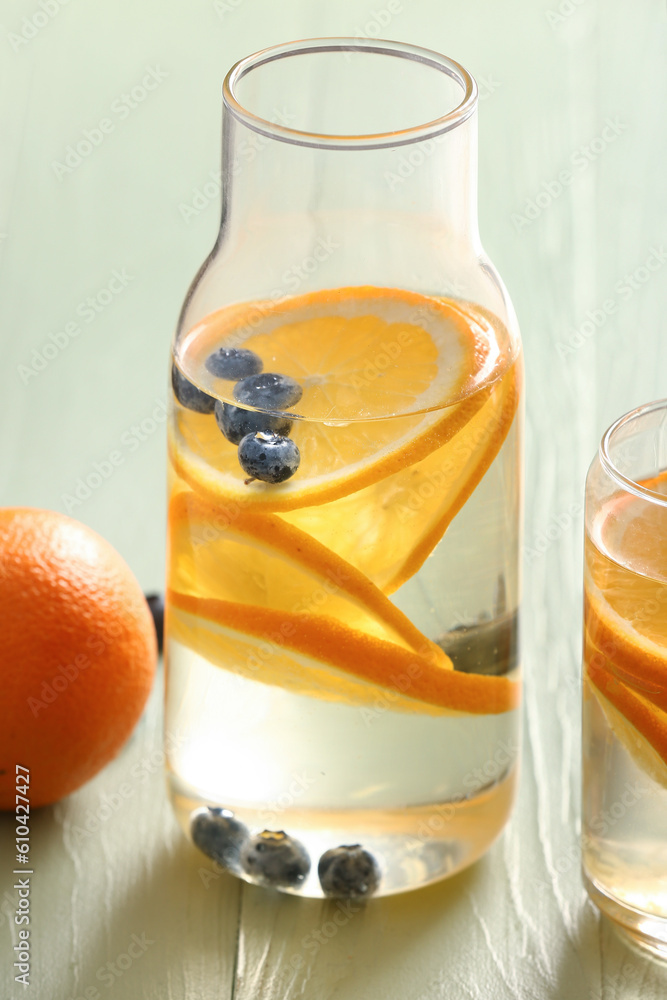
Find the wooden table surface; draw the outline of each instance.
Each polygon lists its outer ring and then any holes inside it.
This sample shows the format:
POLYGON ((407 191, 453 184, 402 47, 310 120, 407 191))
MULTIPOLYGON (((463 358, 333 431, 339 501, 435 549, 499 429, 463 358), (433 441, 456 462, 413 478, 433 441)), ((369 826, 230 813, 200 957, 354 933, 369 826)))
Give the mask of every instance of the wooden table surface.
POLYGON ((265 45, 307 35, 384 35, 445 51, 471 69, 480 83, 480 207, 482 238, 512 293, 524 332, 528 383, 524 628, 526 677, 525 748, 518 804, 506 832, 481 862, 449 881, 407 896, 376 900, 365 908, 282 897, 221 875, 181 837, 166 800, 161 745, 161 673, 145 715, 122 754, 82 790, 31 819, 31 986, 14 984, 15 907, 12 817, 0 821, 0 997, 81 998, 382 1000, 656 1000, 667 995, 667 971, 626 948, 587 900, 580 883, 578 843, 580 771, 579 692, 583 481, 602 430, 618 415, 643 401, 667 395, 667 11, 665 0, 516 0, 338 0, 329 4, 295 0, 115 1, 3 0, 0 4, 0 331, 1 341, 0 503, 65 510, 105 535, 126 557, 146 590, 163 589, 165 447, 163 413, 169 339, 187 286, 217 230, 221 80, 232 61, 265 45), (117 449, 121 464, 87 494, 78 484, 117 449), (112 126, 79 162, 67 151, 106 118, 112 126))

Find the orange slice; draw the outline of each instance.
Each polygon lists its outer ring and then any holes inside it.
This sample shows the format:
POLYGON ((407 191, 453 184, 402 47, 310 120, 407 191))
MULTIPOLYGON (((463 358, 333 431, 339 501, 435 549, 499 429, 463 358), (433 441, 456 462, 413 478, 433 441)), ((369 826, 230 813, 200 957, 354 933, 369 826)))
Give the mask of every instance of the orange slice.
POLYGON ((360 287, 317 292, 278 303, 249 303, 245 320, 238 306, 211 315, 179 341, 177 362, 193 382, 206 391, 231 401, 231 384, 208 375, 204 362, 209 352, 221 345, 245 346, 258 352, 266 369, 295 377, 305 389, 297 413, 304 418, 295 422, 291 433, 301 452, 301 466, 293 478, 276 486, 246 481, 238 462, 236 448, 224 439, 212 418, 176 406, 170 442, 170 456, 176 472, 194 489, 218 502, 239 502, 258 510, 285 511, 328 503, 372 485, 420 461, 457 436, 488 399, 493 385, 511 363, 509 341, 497 322, 472 307, 401 290, 360 287))
MULTIPOLYGON (((591 657, 595 656, 597 663, 613 673, 621 680, 634 688, 657 705, 667 709, 667 647, 650 639, 617 613, 596 588, 589 584, 584 594, 584 609, 586 641, 591 657)), ((666 609, 662 615, 667 616, 666 609)))
POLYGON ((520 398, 522 373, 521 362, 517 360, 493 386, 484 404, 455 436, 420 462, 405 468, 369 487, 322 507, 307 507, 285 513, 286 520, 302 529, 357 567, 387 594, 391 594, 417 572, 443 536, 449 525, 473 493, 502 447, 516 414, 520 398))
POLYGON ((613 731, 638 766, 663 787, 667 787, 667 715, 600 665, 593 657, 587 664, 587 676, 591 683, 591 689, 598 700, 613 731))
POLYGON ((667 472, 640 484, 660 497, 663 503, 654 503, 630 493, 620 493, 611 497, 594 516, 586 549, 587 571, 608 609, 614 612, 614 622, 626 622, 621 628, 627 628, 667 648, 667 513, 666 498, 661 490, 667 488, 667 472))
POLYGON ((451 661, 439 646, 427 639, 397 607, 365 576, 357 569, 302 531, 272 514, 260 514, 241 509, 230 513, 190 492, 180 492, 172 498, 169 511, 169 557, 171 586, 181 593, 306 614, 311 612, 336 618, 353 627, 412 649, 433 660, 446 669, 452 669, 451 661))
MULTIPOLYGON (((614 731, 640 766, 667 787, 667 586, 667 509, 628 492, 612 496, 595 515, 586 541, 585 622, 584 657, 588 676, 606 701, 600 702, 614 731)), ((639 484, 664 496, 667 472, 639 484)))
POLYGON ((360 286, 321 290, 277 302, 265 301, 232 304, 209 315, 176 342, 175 361, 202 390, 234 403, 231 382, 213 377, 204 365, 210 352, 220 347, 241 347, 251 349, 261 357, 265 371, 278 371, 297 380, 303 388, 303 398, 289 411, 316 421, 372 419, 412 414, 420 410, 437 409, 463 399, 489 379, 502 360, 498 320, 483 309, 455 301, 394 288, 360 286))
MULTIPOLYGON (((646 690, 667 691, 667 507, 649 502, 629 493, 621 493, 611 497, 594 517, 590 536, 586 540, 585 623, 591 641, 612 663, 617 671, 646 685, 646 690)), ((657 493, 667 484, 667 472, 641 484, 657 493)))
POLYGON ((261 682, 291 689, 298 693, 370 705, 384 692, 389 706, 398 711, 425 711, 435 714, 458 712, 469 714, 499 714, 519 707, 520 683, 507 678, 469 674, 443 669, 431 660, 395 644, 353 629, 331 618, 314 614, 299 614, 214 599, 203 599, 169 590, 170 629, 174 638, 220 666, 261 682))

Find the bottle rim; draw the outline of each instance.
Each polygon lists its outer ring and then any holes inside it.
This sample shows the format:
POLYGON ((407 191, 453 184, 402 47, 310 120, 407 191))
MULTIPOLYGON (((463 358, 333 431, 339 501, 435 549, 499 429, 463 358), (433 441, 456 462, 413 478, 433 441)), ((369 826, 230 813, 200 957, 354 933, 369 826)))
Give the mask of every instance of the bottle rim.
POLYGON ((406 145, 434 138, 464 123, 475 112, 478 96, 478 88, 474 79, 463 66, 448 57, 429 49, 397 41, 348 37, 326 37, 300 40, 264 48, 236 62, 226 76, 223 85, 223 103, 235 118, 254 131, 270 138, 296 145, 345 150, 376 149, 406 145), (422 124, 390 132, 350 135, 321 133, 298 130, 268 120, 255 114, 243 105, 237 96, 236 88, 240 81, 251 72, 268 63, 286 58, 312 53, 337 52, 364 52, 407 59, 425 64, 446 74, 462 88, 463 96, 459 104, 442 116, 422 124))
POLYGON ((623 490, 652 503, 667 508, 667 495, 650 489, 623 474, 613 460, 611 452, 616 435, 620 430, 639 418, 656 411, 664 410, 664 418, 667 423, 667 397, 640 406, 624 414, 608 427, 601 440, 599 448, 599 456, 600 462, 607 475, 619 484, 623 490))

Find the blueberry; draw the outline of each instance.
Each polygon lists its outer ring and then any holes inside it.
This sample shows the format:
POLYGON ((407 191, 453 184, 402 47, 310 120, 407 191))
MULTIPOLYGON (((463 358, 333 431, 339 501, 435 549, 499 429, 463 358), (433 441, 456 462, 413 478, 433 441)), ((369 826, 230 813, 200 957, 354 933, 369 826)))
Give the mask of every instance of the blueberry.
POLYGON ((284 831, 271 831, 265 830, 246 843, 241 852, 241 864, 243 871, 254 879, 266 885, 283 886, 294 886, 303 882, 310 869, 310 862, 307 852, 301 843, 287 835, 284 831))
POLYGON ((206 369, 214 376, 234 381, 258 374, 263 370, 263 363, 259 356, 250 350, 221 347, 207 357, 205 364, 206 369))
POLYGON ((260 431, 254 434, 247 434, 239 444, 238 455, 241 466, 251 479, 257 479, 272 484, 278 484, 290 478, 297 471, 300 460, 300 452, 295 443, 289 438, 276 433, 260 431))
POLYGON ((229 809, 207 806, 197 810, 191 815, 190 828, 193 843, 206 855, 227 868, 238 869, 239 851, 249 835, 246 826, 235 818, 234 814, 229 809))
POLYGON ((171 375, 174 394, 181 405, 196 412, 207 414, 214 412, 215 398, 202 391, 183 375, 174 363, 171 375))
POLYGON ((318 874, 323 891, 326 896, 345 898, 361 898, 371 896, 376 890, 380 881, 380 872, 377 863, 372 855, 360 846, 361 845, 343 845, 327 851, 321 856, 318 866, 318 874))
POLYGON ((153 619, 157 638, 158 650, 161 654, 163 647, 164 619, 164 599, 160 593, 146 595, 146 599, 153 619))
POLYGON ((284 375, 264 372, 260 374, 250 376, 239 381, 234 388, 234 397, 239 403, 265 409, 274 410, 292 407, 301 399, 303 391, 301 387, 294 379, 284 375))
POLYGON ((215 418, 218 426, 226 438, 233 444, 238 445, 244 436, 261 431, 272 432, 276 434, 287 436, 292 428, 292 421, 287 418, 263 413, 234 406, 230 404, 217 401, 215 407, 215 418))

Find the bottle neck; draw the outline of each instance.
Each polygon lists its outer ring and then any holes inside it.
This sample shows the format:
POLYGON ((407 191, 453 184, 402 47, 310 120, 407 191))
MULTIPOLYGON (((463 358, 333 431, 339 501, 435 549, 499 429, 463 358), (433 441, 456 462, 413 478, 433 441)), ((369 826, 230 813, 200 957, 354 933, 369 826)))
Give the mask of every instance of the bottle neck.
MULTIPOLYGON (((345 238, 346 243, 356 238, 365 253, 374 253, 371 241, 386 240, 399 250, 402 241, 415 239, 444 238, 461 247, 478 247, 477 210, 477 131, 476 112, 452 128, 432 138, 380 148, 353 149, 305 147, 253 130, 223 107, 222 216, 220 242, 236 248, 258 236, 270 240, 271 244, 287 253, 294 242, 295 228, 302 234, 305 228, 313 235, 345 238)), ((275 108, 273 121, 289 126, 289 113, 275 108)))
POLYGON ((501 280, 480 246, 477 223, 477 87, 465 69, 448 57, 408 44, 379 39, 323 38, 302 40, 262 50, 232 66, 223 84, 222 222, 217 243, 191 288, 180 322, 184 330, 223 306, 253 302, 260 317, 263 304, 313 292, 363 286, 404 289, 422 295, 454 298, 476 304, 515 332, 515 318, 501 280))

